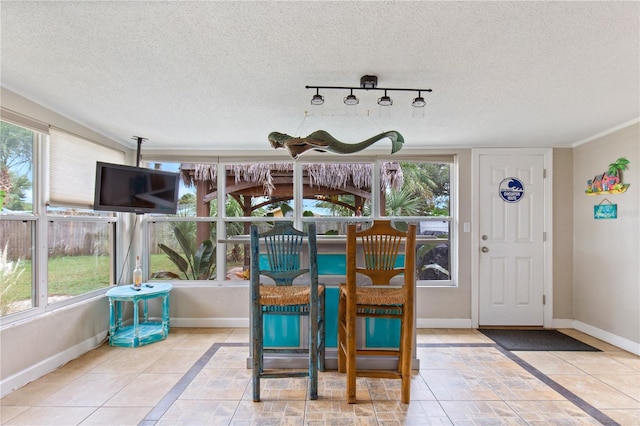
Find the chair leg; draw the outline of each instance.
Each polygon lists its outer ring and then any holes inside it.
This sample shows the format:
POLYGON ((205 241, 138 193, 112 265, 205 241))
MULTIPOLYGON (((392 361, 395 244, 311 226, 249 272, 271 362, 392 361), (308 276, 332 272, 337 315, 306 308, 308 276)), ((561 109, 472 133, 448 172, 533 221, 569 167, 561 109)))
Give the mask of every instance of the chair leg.
POLYGON ((318 315, 319 307, 317 301, 312 301, 309 311, 309 363, 308 367, 309 381, 309 391, 311 400, 316 400, 318 397, 318 355, 319 357, 318 348, 318 315))
POLYGON ((319 336, 318 345, 320 349, 319 358, 319 371, 324 372, 325 370, 326 341, 325 339, 326 335, 325 328, 325 293, 324 291, 320 298, 320 306, 318 318, 319 324, 319 336))
POLYGON ((341 289, 339 289, 338 319, 338 331, 337 354, 338 372, 342 373, 346 373, 346 362, 344 350, 346 343, 346 300, 343 296, 341 289))
POLYGON ((346 363, 347 385, 347 399, 350 404, 356 403, 356 321, 355 308, 350 310, 350 307, 346 307, 346 363))
POLYGON ((260 376, 263 370, 263 335, 262 314, 260 306, 254 307, 253 311, 252 328, 252 375, 253 397, 254 402, 260 402, 260 376))
POLYGON ((401 327, 401 347, 400 358, 401 388, 401 402, 405 404, 410 404, 410 398, 411 370, 412 364, 413 330, 413 320, 408 312, 403 312, 403 315, 401 327))

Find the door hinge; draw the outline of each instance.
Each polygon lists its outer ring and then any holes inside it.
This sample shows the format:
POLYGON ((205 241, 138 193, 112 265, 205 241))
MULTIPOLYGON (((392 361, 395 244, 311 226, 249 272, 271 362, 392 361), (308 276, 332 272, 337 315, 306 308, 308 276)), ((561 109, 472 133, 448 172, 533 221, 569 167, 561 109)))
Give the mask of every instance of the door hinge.
POLYGON ((542 301, 543 305, 546 305, 546 295, 543 295, 542 297, 542 301))
POLYGON ((546 242, 547 238, 547 233, 545 232, 543 232, 543 242, 546 242))
POLYGON ((543 169, 543 179, 546 179, 547 175, 547 170, 545 169, 543 169))

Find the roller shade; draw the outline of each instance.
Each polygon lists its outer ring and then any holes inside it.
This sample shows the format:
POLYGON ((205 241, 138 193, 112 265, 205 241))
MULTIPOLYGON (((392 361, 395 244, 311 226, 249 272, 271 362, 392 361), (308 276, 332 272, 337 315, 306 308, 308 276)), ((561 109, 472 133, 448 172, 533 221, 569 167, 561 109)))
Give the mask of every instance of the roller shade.
POLYGON ((94 195, 96 161, 120 164, 124 164, 125 152, 104 146, 78 136, 54 128, 50 128, 48 183, 49 183, 48 196, 46 201, 48 205, 63 205, 92 208, 94 195))

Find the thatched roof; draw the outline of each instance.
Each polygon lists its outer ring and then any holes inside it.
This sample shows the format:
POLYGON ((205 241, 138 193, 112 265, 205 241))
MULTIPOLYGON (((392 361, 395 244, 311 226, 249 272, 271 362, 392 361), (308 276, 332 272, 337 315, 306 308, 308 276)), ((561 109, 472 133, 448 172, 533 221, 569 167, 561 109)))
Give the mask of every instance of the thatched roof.
MULTIPOLYGON (((309 186, 314 187, 323 187, 335 189, 346 188, 348 185, 367 190, 371 188, 372 170, 371 164, 365 163, 333 163, 331 164, 303 164, 303 172, 309 179, 309 186)), ((264 195, 270 195, 275 188, 272 177, 274 173, 293 173, 293 163, 256 163, 252 164, 226 165, 227 176, 234 176, 236 184, 242 182, 257 183, 264 187, 264 195)), ((182 163, 179 171, 186 186, 194 186, 197 181, 209 181, 214 187, 217 176, 217 168, 215 164, 196 164, 182 163)), ((395 162, 381 162, 381 187, 399 190, 402 186, 404 178, 401 167, 395 162)))

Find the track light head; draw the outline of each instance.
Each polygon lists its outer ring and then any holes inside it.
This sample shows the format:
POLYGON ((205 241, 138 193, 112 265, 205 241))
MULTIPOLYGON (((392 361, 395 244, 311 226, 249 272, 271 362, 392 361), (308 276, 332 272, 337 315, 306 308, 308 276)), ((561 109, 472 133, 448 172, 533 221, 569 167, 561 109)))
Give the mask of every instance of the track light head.
POLYGON ((393 100, 388 96, 387 97, 387 92, 385 89, 385 93, 384 96, 380 97, 377 102, 381 106, 390 106, 393 104, 393 100))
POLYGON ((359 99, 353 94, 353 90, 350 91, 352 92, 343 99, 345 105, 352 106, 356 105, 359 103, 359 99))
POLYGON ((311 101, 311 105, 322 105, 324 102, 324 98, 319 93, 319 89, 315 89, 317 90, 316 94, 312 97, 311 101))
POLYGON ((425 106, 426 105, 426 101, 425 100, 421 95, 421 91, 418 91, 418 95, 417 97, 413 99, 412 106, 415 108, 421 108, 425 106))

